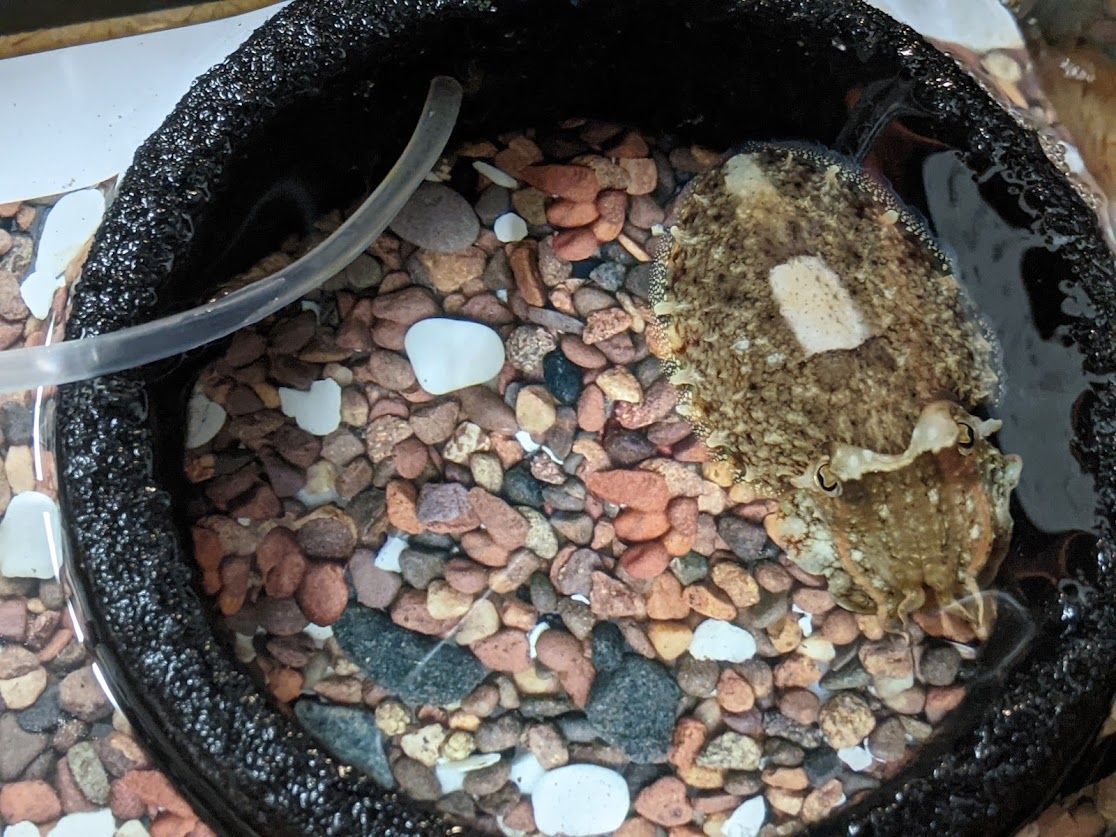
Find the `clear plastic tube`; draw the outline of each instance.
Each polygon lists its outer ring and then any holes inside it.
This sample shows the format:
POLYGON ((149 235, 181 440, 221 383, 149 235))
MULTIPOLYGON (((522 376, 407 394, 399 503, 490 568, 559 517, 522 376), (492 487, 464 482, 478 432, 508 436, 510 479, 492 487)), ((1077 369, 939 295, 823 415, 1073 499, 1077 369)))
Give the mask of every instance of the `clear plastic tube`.
POLYGON ((317 248, 276 273, 219 300, 168 317, 102 335, 44 346, 0 352, 0 391, 18 391, 73 382, 141 366, 208 344, 258 321, 309 293, 355 260, 360 253, 381 234, 436 163, 452 133, 461 104, 463 90, 457 80, 442 76, 433 79, 418 124, 400 157, 367 200, 317 248))

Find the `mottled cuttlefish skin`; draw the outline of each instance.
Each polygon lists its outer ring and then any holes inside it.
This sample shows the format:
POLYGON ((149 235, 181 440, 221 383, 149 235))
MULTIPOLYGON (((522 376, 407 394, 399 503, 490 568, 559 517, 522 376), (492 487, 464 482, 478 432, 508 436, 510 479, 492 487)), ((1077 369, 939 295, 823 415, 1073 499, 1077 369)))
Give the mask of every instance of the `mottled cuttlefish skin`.
POLYGON ((839 605, 893 621, 925 606, 947 607, 987 586, 1007 550, 1012 526, 1008 500, 1023 467, 1019 457, 1002 454, 989 440, 1000 424, 972 414, 995 403, 999 350, 947 267, 949 262, 924 227, 883 187, 842 159, 812 148, 758 144, 735 152, 689 184, 675 202, 656 261, 651 297, 656 318, 648 340, 679 390, 679 412, 688 417, 711 450, 760 496, 776 500, 779 508, 766 521, 769 534, 806 571, 825 576, 839 605))

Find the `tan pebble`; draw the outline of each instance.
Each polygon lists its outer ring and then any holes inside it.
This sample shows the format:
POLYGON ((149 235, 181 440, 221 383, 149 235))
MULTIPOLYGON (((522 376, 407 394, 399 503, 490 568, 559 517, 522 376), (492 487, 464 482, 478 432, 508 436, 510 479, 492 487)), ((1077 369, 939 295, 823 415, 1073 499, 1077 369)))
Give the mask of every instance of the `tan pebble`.
POLYGON ((435 619, 456 619, 468 613, 473 603, 473 598, 469 595, 456 590, 443 580, 438 579, 431 582, 428 587, 426 601, 427 609, 435 619))
POLYGON ((556 234, 553 239, 553 251, 557 257, 570 261, 581 261, 592 257, 597 251, 599 243, 591 227, 582 227, 576 229, 563 231, 556 234))
POLYGON ((872 641, 877 641, 883 638, 886 634, 885 626, 882 620, 876 614, 856 614, 855 617, 860 633, 866 638, 872 641))
POLYGON ((809 788, 810 781, 804 769, 800 767, 793 768, 789 767, 775 767, 766 769, 762 772, 762 781, 770 787, 779 788, 791 791, 800 791, 809 788))
POLYGON ((788 688, 780 695, 778 704, 780 712, 788 718, 803 725, 811 725, 817 722, 821 699, 807 688, 788 688))
POLYGON ((480 726, 481 722, 481 718, 474 714, 459 709, 450 715, 448 722, 451 729, 469 732, 475 732, 480 726))
POLYGON ((439 757, 441 748, 446 738, 446 730, 439 724, 429 724, 413 732, 403 735, 400 741, 400 747, 406 755, 429 767, 433 767, 439 757))
POLYGON ((693 815, 693 808, 687 796, 687 787, 678 778, 667 776, 658 780, 642 790, 634 802, 635 811, 650 821, 667 827, 681 825, 690 822, 693 815))
POLYGON ((835 607, 833 596, 828 589, 798 588, 792 595, 792 602, 807 613, 815 615, 825 614, 835 607))
POLYGON ((605 501, 647 512, 660 512, 666 508, 670 498, 667 482, 662 475, 650 471, 634 470, 614 470, 610 471, 599 471, 588 475, 584 480, 588 489, 605 501))
POLYGON ((686 588, 684 596, 686 602, 695 612, 713 619, 731 621, 735 619, 737 614, 736 608, 724 593, 704 584, 694 584, 686 588))
POLYGON ((477 485, 492 493, 497 493, 502 490, 504 471, 499 459, 496 455, 488 453, 474 453, 469 462, 470 472, 477 485))
POLYGON ((818 662, 801 654, 794 654, 780 661, 774 668, 774 685, 780 689, 799 688, 806 688, 820 681, 822 672, 818 662))
POLYGON ((521 170, 519 179, 549 195, 577 202, 587 202, 595 200, 601 188, 600 184, 592 169, 577 165, 530 165, 521 170))
POLYGON ((507 673, 516 673, 525 671, 531 667, 528 639, 522 631, 511 629, 506 629, 470 645, 470 649, 478 659, 492 670, 507 673))
POLYGON ((418 259, 434 287, 443 293, 449 293, 457 290, 472 280, 481 277, 487 262, 486 254, 479 248, 471 246, 463 251, 451 253, 442 253, 419 249, 418 259))
POLYGON ((19 710, 24 709, 34 704, 46 687, 48 677, 45 669, 37 668, 29 672, 12 678, 0 680, 0 697, 6 705, 7 710, 19 710))
POLYGON ((405 590, 397 599, 391 610, 391 617, 394 622, 401 627, 431 636, 443 636, 455 627, 455 621, 435 619, 428 611, 426 605, 426 592, 421 590, 405 590))
POLYGON ((726 593, 734 605, 740 608, 750 607, 760 602, 760 593, 759 586, 754 578, 740 565, 731 561, 723 561, 713 566, 711 573, 711 578, 714 584, 726 593))
POLYGON ((467 613, 461 620, 454 635, 455 639, 459 645, 469 645, 492 636, 500 627, 499 615, 494 604, 489 599, 485 598, 475 602, 467 613))
POLYGON ((683 768, 678 768, 677 774, 685 783, 693 788, 701 790, 712 790, 721 788, 724 784, 725 774, 724 770, 699 766, 695 763, 683 768))
POLYGON ((556 694, 561 691, 561 682, 557 673, 541 669, 531 662, 523 671, 517 672, 513 675, 515 687, 521 695, 539 695, 556 694))
POLYGON ((630 182, 626 190, 629 195, 646 195, 654 191, 658 183, 657 167, 654 160, 649 158, 624 158, 619 161, 620 166, 629 174, 630 182))
POLYGON ((821 708, 819 715, 819 723, 823 734, 830 745, 835 749, 841 749, 858 745, 875 728, 876 720, 864 699, 850 692, 840 692, 827 700, 821 708))
POLYGON ((670 525, 670 529, 663 539, 663 545, 671 556, 678 557, 685 555, 692 549, 697 535, 699 512, 699 503, 692 498, 684 497, 675 497, 668 505, 667 514, 670 525))
POLYGON ((517 397, 515 410, 518 424, 524 430, 532 434, 543 435, 556 423, 556 406, 553 398, 545 388, 540 386, 528 386, 521 389, 517 397))
POLYGON ((715 460, 713 461, 707 461, 702 464, 702 473, 705 478, 722 488, 728 488, 734 485, 736 473, 732 466, 725 462, 715 460))
POLYGON ((774 810, 792 817, 797 816, 800 812, 804 803, 805 794, 797 791, 791 791, 776 787, 770 787, 765 790, 765 796, 774 810))
POLYGON ((915 686, 887 695, 881 695, 885 705, 890 709, 898 714, 911 716, 920 714, 924 711, 926 700, 926 692, 922 686, 915 686))
POLYGON ((825 615, 825 620, 822 625, 822 635, 834 645, 839 646, 846 645, 854 641, 859 637, 860 633, 855 614, 842 609, 834 609, 825 615))
POLYGON ((640 403, 643 398, 643 393, 638 381, 626 368, 617 367, 605 370, 599 374, 595 382, 605 395, 614 401, 624 401, 632 403, 640 403))
POLYGON ((835 778, 814 790, 805 798, 800 814, 804 822, 808 824, 816 824, 826 819, 833 810, 844 798, 844 792, 840 780, 835 778))
POLYGON ((784 593, 790 590, 793 585, 793 580, 789 573, 782 567, 775 563, 769 561, 758 564, 753 571, 756 580, 759 585, 769 592, 777 594, 784 593))
POLYGON ((798 648, 803 638, 803 631, 797 620, 797 615, 793 613, 787 613, 775 623, 767 628, 766 631, 775 650, 781 654, 786 654, 798 648))
POLYGON ((24 445, 10 447, 5 458, 5 473, 12 495, 34 490, 36 484, 31 447, 24 445))
POLYGON ((647 636, 659 657, 669 663, 674 661, 688 650, 694 634, 684 622, 664 621, 652 621, 646 628, 647 636))
POLYGON ((532 605, 515 598, 510 598, 502 602, 499 609, 502 623, 506 626, 525 632, 531 631, 538 623, 538 612, 532 605))
POLYGON ((746 712, 752 709, 755 703, 755 694, 750 684, 738 673, 730 668, 722 671, 718 680, 716 696, 719 704, 726 711, 732 713, 739 713, 746 712))
MULTIPOLYGON (((621 556, 621 566, 627 574, 633 578, 642 579, 651 579, 663 573, 669 565, 671 557, 661 543, 654 541, 643 543, 638 543, 625 551, 621 556)), ((634 537, 627 540, 636 540, 634 537)))
MULTIPOLYGON (((727 496, 724 490, 709 481, 704 481, 701 493, 698 497, 699 511, 716 516, 724 512, 727 507, 727 496)), ((684 461, 680 456, 678 461, 684 461)))
POLYGON ((565 200, 557 200, 546 209, 546 220, 555 227, 564 228, 575 228, 592 224, 600 215, 595 202, 587 202, 581 203, 565 200))
POLYGON ((621 308, 617 307, 593 312, 587 317, 585 330, 582 334, 582 341, 590 346, 600 343, 618 335, 630 329, 632 322, 631 316, 621 308))
POLYGON ((682 585, 672 573, 664 573, 654 579, 647 599, 646 608, 647 615, 652 619, 663 620, 684 619, 689 615, 691 608, 684 598, 682 585))
POLYGON ((335 676, 323 679, 314 685, 313 690, 316 694, 326 698, 331 702, 349 704, 358 704, 362 702, 362 683, 350 677, 335 676))
POLYGON ((814 634, 803 639, 798 649, 804 655, 820 663, 828 663, 836 658, 836 650, 834 646, 829 640, 818 634, 814 634))
POLYGON ((473 454, 479 451, 487 451, 491 446, 491 438, 479 425, 467 421, 460 424, 445 443, 442 449, 442 457, 448 461, 465 466, 473 454))
POLYGON ((704 746, 708 734, 706 726, 700 721, 691 717, 684 717, 679 719, 674 729, 668 761, 679 770, 691 767, 697 756, 704 746))

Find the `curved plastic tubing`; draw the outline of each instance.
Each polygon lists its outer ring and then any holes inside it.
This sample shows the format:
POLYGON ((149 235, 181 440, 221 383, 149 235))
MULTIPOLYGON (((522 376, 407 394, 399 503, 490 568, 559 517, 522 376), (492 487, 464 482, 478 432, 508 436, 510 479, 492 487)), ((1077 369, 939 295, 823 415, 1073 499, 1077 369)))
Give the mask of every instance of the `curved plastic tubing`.
POLYGON ((462 100, 462 88, 454 78, 440 76, 433 79, 418 123, 401 155, 380 184, 356 212, 315 249, 273 275, 211 303, 184 312, 103 335, 39 347, 0 351, 0 391, 16 391, 74 382, 149 364, 203 346, 256 322, 304 296, 353 262, 384 230, 436 163, 454 128, 462 100))

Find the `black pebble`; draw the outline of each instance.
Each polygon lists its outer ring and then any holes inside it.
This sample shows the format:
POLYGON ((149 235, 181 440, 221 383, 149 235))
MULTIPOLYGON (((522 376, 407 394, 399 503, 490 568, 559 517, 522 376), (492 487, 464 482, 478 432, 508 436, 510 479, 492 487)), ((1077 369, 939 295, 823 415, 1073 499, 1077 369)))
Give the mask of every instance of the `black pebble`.
POLYGON ((595 625, 592 632, 592 656, 594 667, 600 672, 608 672, 617 669, 620 665, 623 657, 628 650, 628 646, 618 626, 610 622, 600 622, 595 625))
POLYGON ((554 350, 546 355, 543 359, 543 370, 546 387, 560 404, 571 406, 576 404, 582 390, 582 370, 565 356, 560 350, 554 350))
POLYGON ((19 726, 26 732, 37 733, 54 729, 59 721, 60 712, 59 687, 56 682, 51 682, 44 690, 37 700, 30 706, 17 714, 16 719, 19 726))
POLYGON ((533 477, 525 466, 517 466, 504 473, 503 491, 510 504, 541 508, 544 502, 542 487, 538 480, 533 477))

